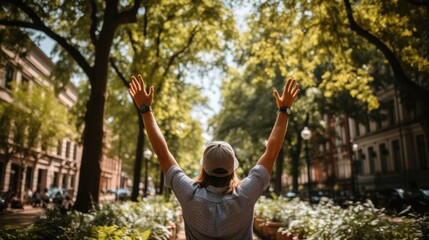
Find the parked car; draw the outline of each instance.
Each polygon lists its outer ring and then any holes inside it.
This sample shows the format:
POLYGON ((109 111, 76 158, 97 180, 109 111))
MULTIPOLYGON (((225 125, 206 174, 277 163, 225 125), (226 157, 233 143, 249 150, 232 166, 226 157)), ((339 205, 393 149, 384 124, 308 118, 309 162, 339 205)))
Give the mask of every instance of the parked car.
POLYGON ((65 191, 61 188, 50 188, 48 191, 49 196, 52 200, 53 199, 57 196, 60 195, 64 195, 65 191))
POLYGON ((405 204, 411 206, 411 210, 416 213, 421 214, 429 214, 429 189, 415 189, 413 190, 406 190, 404 194, 405 202, 405 204))
MULTIPOLYGON (((312 190, 311 192, 311 196, 310 203, 314 204, 318 204, 320 201, 322 197, 331 198, 332 198, 330 191, 326 190, 312 190)), ((309 199, 309 195, 308 197, 309 191, 305 189, 299 192, 299 197, 301 200, 308 201, 309 199)))
POLYGON ((129 189, 125 188, 120 188, 113 191, 114 195, 115 193, 115 198, 118 200, 123 200, 121 201, 128 200, 131 198, 131 191, 129 189))
POLYGON ((356 201, 356 199, 352 192, 349 190, 340 190, 334 192, 332 197, 334 202, 338 205, 345 208, 348 207, 348 203, 356 201))
POLYGON ((386 189, 378 190, 371 192, 371 193, 367 195, 377 208, 384 208, 390 213, 398 213, 405 209, 406 205, 406 203, 404 194, 404 190, 400 188, 388 188, 386 189))
POLYGON ((285 193, 285 197, 287 200, 291 200, 297 197, 298 196, 298 192, 296 191, 291 190, 285 193))

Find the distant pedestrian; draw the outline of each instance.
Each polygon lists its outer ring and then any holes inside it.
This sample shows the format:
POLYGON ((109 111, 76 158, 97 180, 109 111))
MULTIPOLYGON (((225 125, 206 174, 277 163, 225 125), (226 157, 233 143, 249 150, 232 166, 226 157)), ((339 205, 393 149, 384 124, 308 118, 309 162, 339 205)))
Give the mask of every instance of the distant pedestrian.
POLYGON ((25 204, 31 204, 33 193, 31 189, 27 189, 26 193, 25 194, 25 198, 24 196, 25 200, 25 204))
POLYGON ((239 165, 238 161, 230 144, 223 141, 215 141, 208 144, 205 149, 201 162, 202 167, 199 175, 196 180, 190 179, 181 169, 169 150, 168 146, 151 110, 151 106, 153 99, 154 88, 152 85, 147 92, 142 78, 139 74, 138 79, 133 76, 129 91, 135 103, 140 110, 149 139, 153 149, 157 155, 163 171, 166 175, 166 186, 171 187, 181 206, 185 223, 186 239, 235 239, 240 240, 253 238, 253 217, 254 205, 264 189, 268 188, 270 175, 275 161, 280 150, 285 136, 292 105, 300 90, 295 80, 287 80, 281 98, 275 89, 274 92, 275 100, 279 111, 273 128, 266 145, 266 150, 248 176, 240 181, 235 172, 239 165))

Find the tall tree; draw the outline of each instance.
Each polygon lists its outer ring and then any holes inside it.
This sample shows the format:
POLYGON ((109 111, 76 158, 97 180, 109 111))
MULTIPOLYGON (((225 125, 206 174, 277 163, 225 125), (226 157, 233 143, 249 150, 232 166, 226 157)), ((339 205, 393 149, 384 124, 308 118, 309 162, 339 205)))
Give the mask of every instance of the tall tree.
POLYGON ((41 156, 47 154, 48 150, 52 148, 58 140, 67 137, 72 138, 75 131, 73 131, 73 119, 67 110, 66 106, 59 102, 54 93, 53 89, 48 89, 32 84, 22 83, 20 84, 14 84, 12 88, 12 103, 0 102, 0 129, 2 129, 0 137, 0 146, 5 152, 6 163, 14 155, 20 155, 18 178, 18 189, 13 189, 17 194, 18 198, 22 200, 25 185, 23 184, 26 178, 30 178, 33 176, 27 176, 27 166, 31 160, 37 162, 41 156))
POLYGON ((426 140, 426 145, 429 152, 429 104, 429 84, 426 82, 429 75, 429 41, 427 23, 429 11, 429 2, 420 1, 385 1, 379 2, 367 1, 363 1, 356 4, 358 20, 355 19, 354 12, 352 5, 349 0, 344 0, 345 9, 350 29, 373 45, 382 53, 389 64, 394 77, 392 82, 403 94, 404 100, 408 107, 414 107, 417 111, 419 118, 426 140), (361 21, 366 21, 365 25, 362 24, 361 21))
POLYGON ((87 212, 92 208, 91 200, 98 202, 99 196, 100 161, 102 156, 102 147, 105 103, 107 95, 106 90, 108 74, 109 57, 116 31, 122 25, 136 22, 137 14, 141 4, 141 0, 134 0, 131 4, 127 1, 109 0, 103 2, 94 0, 88 1, 38 1, 6 0, 1 2, 0 25, 8 27, 15 27, 40 31, 53 40, 65 50, 84 74, 90 83, 91 90, 86 110, 83 143, 83 152, 81 164, 79 185, 75 208, 80 211, 87 212))
MULTIPOLYGON (((156 113, 158 121, 170 144, 171 149, 181 164, 187 165, 187 170, 193 174, 198 167, 197 160, 200 155, 202 140, 200 123, 190 115, 190 111, 197 106, 204 104, 205 99, 200 96, 200 90, 194 85, 197 80, 189 81, 190 77, 198 72, 203 74, 214 67, 219 68, 225 65, 223 52, 227 46, 228 41, 232 40, 236 32, 231 12, 222 1, 198 2, 186 0, 171 2, 147 2, 143 4, 145 11, 139 18, 138 24, 128 26, 121 31, 118 39, 114 45, 115 51, 111 60, 114 70, 124 86, 128 89, 128 80, 125 76, 141 73, 146 80, 155 85, 156 100, 153 108, 156 113), (128 51, 124 52, 124 44, 129 44, 128 51), (168 97, 163 94, 167 89, 169 93, 168 97)), ((137 199, 138 187, 142 162, 142 155, 145 143, 143 134, 144 128, 138 109, 133 109, 139 122, 137 134, 137 145, 135 153, 133 199, 137 199)))

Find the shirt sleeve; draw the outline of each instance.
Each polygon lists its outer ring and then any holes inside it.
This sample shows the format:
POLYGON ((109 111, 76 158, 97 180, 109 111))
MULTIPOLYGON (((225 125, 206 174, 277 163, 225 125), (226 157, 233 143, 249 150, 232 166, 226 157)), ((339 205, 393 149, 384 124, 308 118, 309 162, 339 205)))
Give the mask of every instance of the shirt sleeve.
POLYGON ((239 186, 248 198, 256 202, 257 200, 265 189, 269 186, 270 179, 270 175, 265 167, 261 165, 256 165, 256 166, 252 168, 248 176, 242 180, 239 186))
POLYGON ((183 171, 178 165, 173 165, 167 172, 165 176, 165 186, 171 188, 179 202, 181 203, 185 201, 189 201, 193 196, 193 194, 198 185, 195 180, 193 180, 186 175, 183 171))

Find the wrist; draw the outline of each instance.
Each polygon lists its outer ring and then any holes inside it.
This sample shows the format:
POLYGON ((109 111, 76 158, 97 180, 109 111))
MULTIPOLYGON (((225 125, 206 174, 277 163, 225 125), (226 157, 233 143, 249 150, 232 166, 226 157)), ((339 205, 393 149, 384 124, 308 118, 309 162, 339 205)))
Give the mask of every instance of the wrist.
POLYGON ((279 107, 278 109, 278 113, 284 113, 288 115, 291 115, 292 113, 291 108, 289 107, 279 107))
POLYGON ((149 105, 143 104, 139 109, 140 113, 142 113, 142 114, 147 112, 152 111, 151 105, 149 105))

